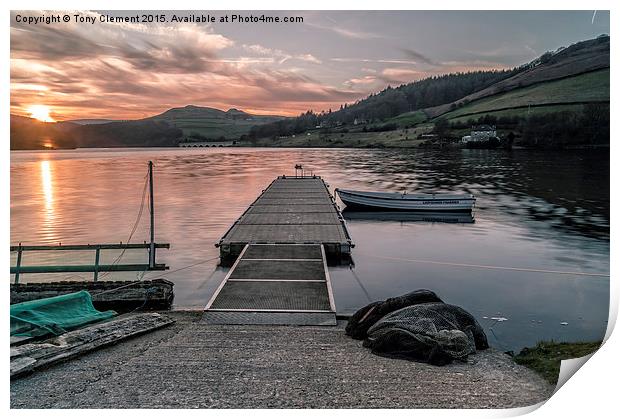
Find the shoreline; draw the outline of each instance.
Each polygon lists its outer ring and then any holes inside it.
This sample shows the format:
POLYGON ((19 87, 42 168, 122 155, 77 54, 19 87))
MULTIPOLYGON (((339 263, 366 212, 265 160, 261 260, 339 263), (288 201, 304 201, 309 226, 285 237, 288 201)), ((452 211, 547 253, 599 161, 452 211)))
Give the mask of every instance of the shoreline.
MULTIPOLYGON (((408 149, 431 150, 443 150, 448 149, 452 150, 465 149, 469 148, 456 146, 436 147, 421 147, 418 145, 398 145, 390 146, 382 145, 378 146, 372 145, 354 146, 356 145, 346 146, 341 144, 325 145, 320 146, 299 144, 292 144, 264 145, 239 145, 220 147, 160 147, 156 146, 138 147, 88 147, 44 149, 11 149, 10 152, 38 152, 75 151, 106 150, 110 151, 123 150, 164 149, 176 150, 177 149, 188 149, 188 150, 217 148, 218 149, 262 149, 266 148, 279 149, 289 148, 302 149, 361 149, 365 150, 372 149, 408 149)), ((516 145, 512 147, 512 150, 541 151, 559 152, 566 151, 609 151, 611 147, 609 143, 602 145, 575 145, 562 148, 534 147, 528 147, 516 145)), ((493 149, 481 149, 479 150, 500 151, 511 151, 501 148, 493 149)))

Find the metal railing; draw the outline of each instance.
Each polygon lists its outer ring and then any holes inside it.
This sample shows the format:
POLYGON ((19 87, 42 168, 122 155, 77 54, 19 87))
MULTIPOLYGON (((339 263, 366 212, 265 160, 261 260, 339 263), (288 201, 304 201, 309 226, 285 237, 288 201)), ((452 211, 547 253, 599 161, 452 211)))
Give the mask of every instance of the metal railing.
POLYGON ((15 266, 10 266, 10 273, 15 275, 14 284, 19 283, 20 274, 39 273, 63 273, 92 272, 94 281, 98 280, 99 272, 162 271, 170 268, 164 264, 159 264, 155 263, 155 248, 170 248, 170 243, 158 243, 126 244, 120 243, 118 244, 56 245, 19 246, 11 246, 11 252, 17 252, 15 266), (48 265, 22 266, 22 254, 29 251, 94 251, 94 264, 80 265, 48 265), (142 263, 122 264, 118 263, 104 264, 100 264, 100 258, 101 250, 116 250, 124 251, 128 249, 147 249, 149 252, 149 263, 142 263))

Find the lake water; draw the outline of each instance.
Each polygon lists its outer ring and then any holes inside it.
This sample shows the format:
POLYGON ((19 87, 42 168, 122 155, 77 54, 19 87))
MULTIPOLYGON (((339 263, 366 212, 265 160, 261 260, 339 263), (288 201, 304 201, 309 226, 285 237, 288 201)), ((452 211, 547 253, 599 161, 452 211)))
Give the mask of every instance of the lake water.
MULTIPOLYGON (((138 215, 148 160, 155 164, 156 241, 172 243, 170 250, 158 250, 158 261, 168 263, 171 271, 162 275, 175 283, 175 308, 202 308, 226 273, 214 260, 176 271, 219 255, 214 244, 276 175, 293 174, 296 162, 324 177, 332 190, 336 187, 367 190, 472 192, 478 197, 474 223, 462 218, 455 223, 389 217, 365 219, 363 215, 353 213, 347 223, 356 246, 353 251, 355 267, 330 267, 338 313, 350 313, 369 302, 424 287, 436 291, 445 301, 462 306, 474 314, 485 328, 492 347, 516 350, 542 339, 569 340, 600 340, 606 331, 609 302, 609 156, 607 152, 561 152, 461 150, 441 151, 313 149, 164 149, 82 150, 11 153, 11 244, 76 244, 126 241, 138 215), (585 277, 577 272, 603 275, 585 277), (491 317, 502 317, 508 320, 498 322, 491 317)), ((23 275, 21 282, 65 279, 90 278, 88 274, 23 275)), ((148 212, 146 208, 131 242, 148 240, 148 212)), ((50 263, 49 255, 39 254, 23 260, 25 264, 50 263)), ((144 260, 144 254, 127 252, 122 262, 144 260)), ((105 279, 136 278, 136 273, 103 275, 105 279)), ((115 260, 118 251, 103 254, 102 262, 115 260)))

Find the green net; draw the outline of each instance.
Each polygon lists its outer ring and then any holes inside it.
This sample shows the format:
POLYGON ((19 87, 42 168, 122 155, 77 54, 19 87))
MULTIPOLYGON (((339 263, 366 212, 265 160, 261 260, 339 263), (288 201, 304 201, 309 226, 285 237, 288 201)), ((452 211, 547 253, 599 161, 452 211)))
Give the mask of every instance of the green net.
POLYGON ((100 312, 94 308, 91 296, 86 290, 73 293, 10 305, 10 318, 11 336, 19 336, 36 337, 49 334, 58 335, 86 324, 111 318, 117 314, 113 311, 100 312))

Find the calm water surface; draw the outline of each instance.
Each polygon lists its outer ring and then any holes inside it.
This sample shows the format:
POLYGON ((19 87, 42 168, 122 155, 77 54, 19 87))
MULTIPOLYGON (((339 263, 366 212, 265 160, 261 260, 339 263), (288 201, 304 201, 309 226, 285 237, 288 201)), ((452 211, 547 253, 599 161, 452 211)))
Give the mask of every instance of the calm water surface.
MULTIPOLYGON (((601 339, 606 331, 609 301, 609 277, 456 266, 428 262, 438 262, 572 272, 609 274, 609 153, 458 150, 452 151, 277 149, 103 149, 44 152, 11 152, 11 244, 93 243, 126 241, 138 215, 148 159, 155 163, 156 241, 171 243, 171 250, 160 250, 157 258, 173 271, 219 255, 214 244, 276 175, 293 173, 294 164, 301 163, 326 179, 332 190, 336 187, 373 190, 458 191, 475 193, 478 198, 474 222, 448 223, 385 218, 365 219, 353 213, 347 223, 356 246, 353 253, 356 268, 330 268, 338 312, 350 313, 371 300, 383 299, 423 287, 436 291, 445 301, 465 307, 484 325, 492 345, 501 349, 518 349, 542 339, 571 340, 601 339), (509 319, 498 323, 491 317, 503 317, 509 319)), ((202 308, 226 273, 215 260, 163 275, 175 282, 175 306, 181 308, 202 308)), ((148 213, 146 209, 131 242, 148 241, 148 213)), ((75 278, 81 275, 64 274, 56 276, 23 275, 22 282, 75 278)), ((53 263, 46 254, 38 254, 23 263, 53 263)), ((144 260, 144 253, 126 253, 123 262, 144 260)), ((133 278, 136 274, 107 274, 106 279, 133 278)), ((115 260, 117 252, 103 254, 102 262, 115 260)))

